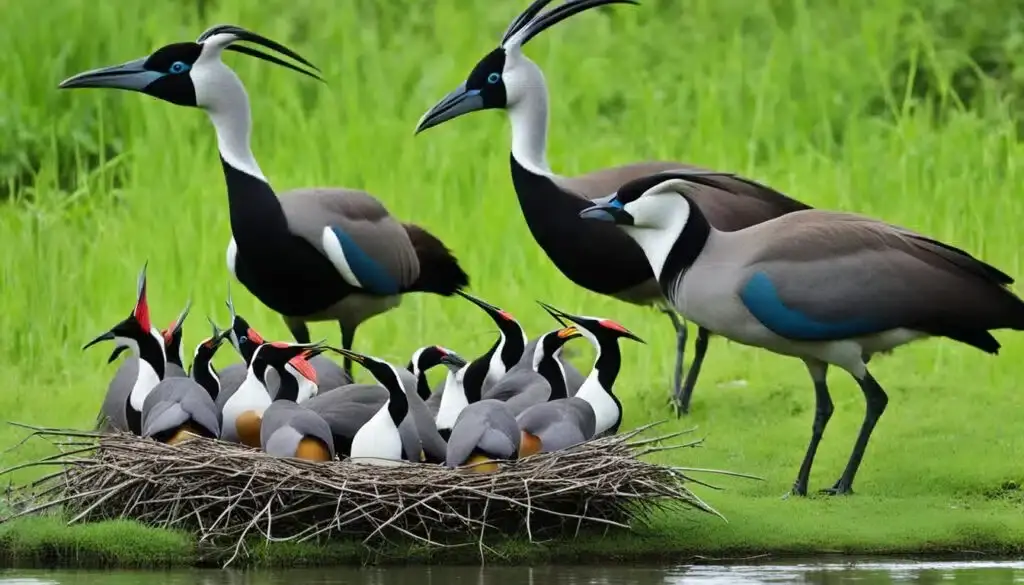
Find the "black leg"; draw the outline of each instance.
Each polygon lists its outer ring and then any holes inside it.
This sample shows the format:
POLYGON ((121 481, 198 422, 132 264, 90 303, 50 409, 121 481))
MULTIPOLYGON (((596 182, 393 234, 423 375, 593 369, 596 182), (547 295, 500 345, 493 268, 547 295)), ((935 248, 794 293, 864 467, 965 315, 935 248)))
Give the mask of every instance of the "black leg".
POLYGON ((676 357, 675 368, 673 378, 673 387, 670 402, 674 407, 678 416, 682 411, 682 405, 679 401, 679 397, 681 392, 685 347, 687 339, 687 330, 685 321, 681 320, 679 316, 672 307, 664 306, 660 310, 670 318, 677 336, 676 357))
POLYGON ((812 427, 812 434, 807 450, 791 492, 793 495, 806 496, 810 473, 814 459, 825 429, 834 411, 834 406, 826 382, 827 364, 808 361, 806 364, 813 380, 815 392, 815 415, 812 427))
POLYGON ((866 413, 854 448, 843 474, 833 487, 822 492, 835 495, 853 494, 852 485, 875 425, 887 406, 888 398, 885 392, 866 369, 864 377, 858 381, 866 401, 866 413))
POLYGON ((692 398, 692 394, 708 348, 710 336, 710 332, 702 327, 698 327, 698 335, 695 344, 695 350, 694 359, 691 365, 680 393, 676 398, 676 402, 679 406, 682 414, 689 413, 690 403, 692 398))
MULTIPOLYGON (((342 346, 343 348, 351 351, 355 332, 356 326, 346 327, 342 327, 340 324, 342 336, 342 346)), ((343 362, 345 372, 348 374, 350 380, 354 380, 352 369, 352 360, 346 355, 343 362)))
POLYGON ((304 321, 286 318, 285 316, 284 320, 290 332, 297 343, 304 344, 310 343, 310 336, 307 325, 304 321))

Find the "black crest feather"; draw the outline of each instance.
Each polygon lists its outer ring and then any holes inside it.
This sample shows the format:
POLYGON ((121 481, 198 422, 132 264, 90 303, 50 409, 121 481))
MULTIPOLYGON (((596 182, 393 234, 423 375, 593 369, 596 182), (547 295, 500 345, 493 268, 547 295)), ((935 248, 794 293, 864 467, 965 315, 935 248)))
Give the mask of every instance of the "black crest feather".
POLYGON ((567 0, 562 4, 542 14, 544 7, 549 4, 552 0, 534 0, 509 26, 502 39, 503 46, 511 41, 520 46, 524 45, 539 33, 576 14, 596 7, 615 4, 639 4, 638 0, 567 0))
MULTIPOLYGON (((214 36, 220 34, 229 34, 241 41, 249 42, 260 45, 284 55, 318 72, 321 70, 299 54, 283 45, 266 37, 237 26, 224 24, 210 27, 198 37, 197 43, 202 43, 214 36)), ((275 56, 245 45, 230 44, 225 49, 255 57, 298 72, 324 82, 320 75, 306 70, 275 56)))

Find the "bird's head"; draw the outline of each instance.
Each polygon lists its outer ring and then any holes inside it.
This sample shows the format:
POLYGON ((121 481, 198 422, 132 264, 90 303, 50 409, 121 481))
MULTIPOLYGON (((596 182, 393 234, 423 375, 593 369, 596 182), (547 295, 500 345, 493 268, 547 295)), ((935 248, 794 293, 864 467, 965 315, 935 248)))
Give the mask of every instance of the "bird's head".
POLYGON ((539 68, 522 53, 522 46, 542 31, 576 14, 595 7, 612 4, 637 4, 637 0, 569 0, 544 13, 544 8, 553 0, 534 0, 508 27, 498 47, 486 54, 472 69, 464 82, 442 99, 422 116, 416 128, 417 133, 471 112, 489 109, 507 109, 513 107, 538 85, 536 81, 544 79, 539 68))
POLYGON ((614 342, 621 338, 627 338, 645 344, 643 340, 615 321, 598 317, 582 316, 570 314, 545 303, 538 301, 540 305, 560 323, 565 319, 573 322, 577 331, 598 347, 605 343, 614 342))
MULTIPOLYGON (((163 352, 162 342, 164 338, 152 327, 147 296, 146 270, 148 266, 144 265, 138 278, 136 303, 128 317, 115 325, 108 331, 98 336, 83 346, 83 350, 103 341, 114 341, 116 347, 108 362, 112 362, 124 349, 132 349, 136 355, 140 355, 140 347, 155 345, 163 352)), ((161 362, 165 357, 161 355, 161 362)))
POLYGON ((227 329, 221 330, 212 320, 208 318, 209 323, 212 329, 212 335, 202 340, 197 346, 193 355, 193 360, 191 368, 194 370, 197 366, 206 367, 213 359, 217 351, 225 339, 229 337, 231 330, 227 329))
POLYGON ((405 388, 400 375, 396 367, 387 361, 374 357, 362 354, 343 348, 328 347, 326 348, 352 360, 368 371, 380 385, 386 388, 400 390, 403 394, 407 394, 409 389, 405 388))
POLYGON ((433 345, 429 346, 425 346, 415 351, 406 369, 415 376, 423 374, 436 366, 441 364, 444 357, 455 353, 451 350, 438 345, 433 345))
POLYGON ((721 183, 714 181, 715 177, 731 177, 732 173, 697 170, 672 170, 658 173, 635 179, 624 184, 613 194, 592 200, 593 205, 579 212, 579 217, 589 220, 609 222, 623 227, 627 230, 663 229, 673 226, 684 226, 692 211, 692 202, 686 194, 697 185, 719 189, 721 183))
POLYGON ((307 360, 325 350, 322 342, 305 344, 275 341, 263 343, 257 346, 250 364, 251 369, 264 384, 266 368, 271 366, 279 372, 288 372, 295 376, 300 376, 316 385, 317 379, 315 371, 307 360))
POLYGON ((159 48, 150 55, 121 64, 83 72, 66 79, 58 85, 60 89, 86 88, 113 88, 140 92, 177 105, 213 109, 223 105, 225 83, 234 83, 238 78, 220 59, 225 49, 259 58, 321 80, 317 74, 275 56, 241 43, 246 42, 261 46, 293 59, 304 66, 319 71, 313 64, 280 43, 234 25, 217 25, 203 32, 195 42, 177 42, 159 48))
POLYGON ((482 309, 489 315, 496 325, 503 336, 507 339, 522 339, 525 344, 526 336, 525 331, 517 320, 508 312, 498 307, 470 294, 460 290, 457 293, 482 309))
POLYGON ((245 319, 236 313, 230 287, 229 285, 226 302, 229 312, 231 320, 227 332, 227 337, 236 351, 240 354, 247 363, 251 362, 254 353, 257 347, 265 342, 264 338, 255 330, 251 327, 245 319))

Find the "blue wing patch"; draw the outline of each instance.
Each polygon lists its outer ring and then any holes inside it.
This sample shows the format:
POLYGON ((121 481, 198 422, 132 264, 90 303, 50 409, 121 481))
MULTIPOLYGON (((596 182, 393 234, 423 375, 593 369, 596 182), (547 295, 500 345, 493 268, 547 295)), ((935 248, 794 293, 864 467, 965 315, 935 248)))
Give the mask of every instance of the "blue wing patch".
POLYGON ((766 327, 778 335, 792 340, 809 341, 825 341, 842 339, 875 333, 887 329, 872 320, 861 318, 835 322, 824 322, 816 320, 799 311, 786 306, 783 302, 770 278, 763 272, 756 272, 748 281, 740 292, 740 298, 748 310, 766 327))
POLYGON ((391 295, 398 294, 400 289, 397 280, 388 273, 384 267, 374 260, 350 237, 342 230, 334 225, 329 227, 339 242, 346 261, 353 274, 366 291, 378 295, 391 295))

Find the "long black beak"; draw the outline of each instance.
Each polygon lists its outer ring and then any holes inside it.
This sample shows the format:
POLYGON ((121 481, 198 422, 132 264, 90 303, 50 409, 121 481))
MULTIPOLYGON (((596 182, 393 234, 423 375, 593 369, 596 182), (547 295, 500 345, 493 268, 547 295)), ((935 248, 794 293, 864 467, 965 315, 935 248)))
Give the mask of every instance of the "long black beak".
POLYGON ((537 301, 545 310, 547 312, 561 325, 565 328, 566 324, 563 317, 568 315, 562 311, 551 306, 541 301, 537 301))
POLYGON ((98 343, 115 339, 115 335, 113 331, 107 331, 84 345, 82 349, 84 350, 98 343))
POLYGON ((127 347, 123 346, 119 346, 114 349, 111 355, 108 359, 108 364, 114 362, 120 355, 122 353, 128 349, 127 347))
POLYGON ((634 225, 634 217, 621 207, 614 203, 608 203, 606 204, 596 204, 579 212, 579 217, 583 219, 601 221, 613 223, 617 225, 634 225))
POLYGON ((448 353, 440 358, 440 362, 447 367, 453 372, 456 372, 469 363, 465 359, 458 355, 453 353, 448 353))
POLYGON ((165 75, 163 73, 145 69, 143 65, 148 57, 134 60, 123 64, 96 69, 77 74, 61 82, 58 87, 59 89, 82 88, 113 88, 137 91, 141 91, 165 75))
POLYGON ((456 293, 475 304, 488 313, 495 322, 499 324, 503 321, 510 321, 515 322, 514 317, 509 313, 496 306, 489 303, 462 290, 457 290, 456 293))
POLYGON ((414 134, 417 134, 427 129, 441 124, 464 114, 484 109, 485 105, 479 89, 467 90, 464 82, 447 95, 439 102, 424 114, 419 121, 414 134))

